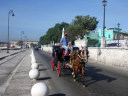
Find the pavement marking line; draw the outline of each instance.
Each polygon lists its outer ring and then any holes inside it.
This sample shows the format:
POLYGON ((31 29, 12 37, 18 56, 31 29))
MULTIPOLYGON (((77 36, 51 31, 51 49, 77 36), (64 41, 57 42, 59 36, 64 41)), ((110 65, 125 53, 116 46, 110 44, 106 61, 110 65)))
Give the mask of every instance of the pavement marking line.
POLYGON ((16 72, 20 66, 23 61, 24 61, 25 57, 25 56, 24 54, 23 58, 19 63, 15 69, 11 72, 12 74, 4 84, 3 83, 1 87, 0 85, 0 94, 4 95, 4 93, 9 85, 9 84, 13 77, 16 73, 16 72))

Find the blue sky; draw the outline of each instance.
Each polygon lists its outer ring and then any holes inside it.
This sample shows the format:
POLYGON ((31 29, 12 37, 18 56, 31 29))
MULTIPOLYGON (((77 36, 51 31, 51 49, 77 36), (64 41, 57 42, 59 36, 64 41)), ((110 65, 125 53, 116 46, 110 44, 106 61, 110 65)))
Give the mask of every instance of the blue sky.
MULTIPOLYGON (((21 38, 21 31, 24 31, 23 38, 26 40, 26 36, 28 40, 33 41, 38 41, 41 36, 45 35, 46 31, 57 23, 66 22, 70 24, 75 17, 75 16, 80 15, 87 16, 85 15, 95 16, 99 22, 97 29, 102 28, 103 26, 103 9, 102 0, 0 0, 0 43, 1 41, 5 42, 7 41, 8 23, 8 14, 9 10, 13 10, 15 14, 15 16, 10 16, 10 40, 20 40, 21 38)), ((119 22, 120 24, 120 28, 128 32, 128 0, 107 0, 106 13, 106 26, 107 28, 112 27, 117 27, 117 23, 119 22)))

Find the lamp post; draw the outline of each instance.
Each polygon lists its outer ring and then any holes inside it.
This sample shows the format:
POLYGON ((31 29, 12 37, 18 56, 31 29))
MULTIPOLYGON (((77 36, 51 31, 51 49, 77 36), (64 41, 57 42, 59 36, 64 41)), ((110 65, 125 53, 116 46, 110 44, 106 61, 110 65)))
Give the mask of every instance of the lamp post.
POLYGON ((24 34, 24 31, 21 31, 21 49, 22 47, 22 43, 23 45, 22 38, 22 34, 24 34))
POLYGON ((8 14, 8 40, 7 49, 7 53, 9 53, 9 15, 12 14, 10 15, 15 16, 13 10, 10 10, 8 14))
POLYGON ((118 28, 118 48, 119 46, 119 31, 120 23, 117 24, 118 28))
POLYGON ((103 37, 105 37, 105 27, 106 29, 105 24, 105 8, 107 1, 105 0, 102 1, 104 8, 104 13, 103 26, 103 37))
POLYGON ((105 8, 107 1, 105 0, 102 1, 104 7, 104 11, 103 22, 103 36, 101 38, 101 48, 104 48, 106 46, 106 42, 105 31, 105 27, 106 29, 105 24, 105 8))

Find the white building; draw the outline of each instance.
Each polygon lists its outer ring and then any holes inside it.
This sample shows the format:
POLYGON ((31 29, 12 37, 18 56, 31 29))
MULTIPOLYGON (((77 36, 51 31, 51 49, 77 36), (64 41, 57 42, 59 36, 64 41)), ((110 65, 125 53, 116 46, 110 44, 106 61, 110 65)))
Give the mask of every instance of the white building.
MULTIPOLYGON (((39 41, 23 41, 23 47, 30 46, 28 47, 32 47, 29 45, 32 43, 37 45, 39 41)), ((20 40, 12 40, 11 43, 11 47, 13 47, 18 48, 22 46, 18 45, 19 41, 20 40)))

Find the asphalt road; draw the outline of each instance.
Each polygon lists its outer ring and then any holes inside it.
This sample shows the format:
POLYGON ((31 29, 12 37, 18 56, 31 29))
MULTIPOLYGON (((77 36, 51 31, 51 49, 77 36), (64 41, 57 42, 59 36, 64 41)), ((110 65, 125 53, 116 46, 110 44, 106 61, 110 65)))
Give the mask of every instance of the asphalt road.
POLYGON ((84 88, 79 80, 75 82, 73 80, 70 70, 63 70, 61 77, 58 77, 56 71, 52 71, 51 66, 51 55, 52 54, 39 51, 35 51, 35 54, 37 61, 40 65, 39 69, 40 73, 40 78, 36 81, 39 82, 46 82, 48 85, 50 91, 49 94, 51 96, 128 96, 128 75, 123 72, 116 70, 111 67, 104 66, 96 63, 89 60, 89 62, 86 66, 85 71, 85 78, 86 87, 84 88))

